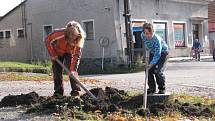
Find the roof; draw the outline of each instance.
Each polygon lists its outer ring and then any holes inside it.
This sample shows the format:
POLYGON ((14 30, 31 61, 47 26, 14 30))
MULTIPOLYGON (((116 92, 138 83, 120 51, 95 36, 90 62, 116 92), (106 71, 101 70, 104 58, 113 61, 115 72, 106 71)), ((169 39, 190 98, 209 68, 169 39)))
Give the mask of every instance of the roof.
POLYGON ((10 14, 22 5, 28 0, 24 0, 24 1, 20 3, 20 4, 15 7, 10 11, 3 16, 0 16, 0 21, 10 14))
POLYGON ((209 4, 207 3, 211 2, 215 0, 170 0, 168 1, 181 2, 187 3, 200 4, 209 4))

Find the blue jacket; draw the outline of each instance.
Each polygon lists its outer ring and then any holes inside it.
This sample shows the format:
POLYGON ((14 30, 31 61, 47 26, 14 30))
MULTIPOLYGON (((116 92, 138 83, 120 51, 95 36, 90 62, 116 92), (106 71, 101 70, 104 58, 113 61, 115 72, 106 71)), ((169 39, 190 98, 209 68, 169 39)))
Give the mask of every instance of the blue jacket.
POLYGON ((200 49, 201 48, 201 44, 197 41, 194 41, 193 44, 192 48, 195 49, 200 49))
POLYGON ((153 36, 151 40, 150 38, 150 40, 146 38, 143 32, 141 33, 141 37, 144 43, 146 50, 150 52, 149 53, 153 54, 154 55, 152 61, 151 60, 150 64, 155 65, 158 61, 160 59, 162 51, 163 52, 168 52, 168 46, 164 40, 159 36, 155 34, 153 36))

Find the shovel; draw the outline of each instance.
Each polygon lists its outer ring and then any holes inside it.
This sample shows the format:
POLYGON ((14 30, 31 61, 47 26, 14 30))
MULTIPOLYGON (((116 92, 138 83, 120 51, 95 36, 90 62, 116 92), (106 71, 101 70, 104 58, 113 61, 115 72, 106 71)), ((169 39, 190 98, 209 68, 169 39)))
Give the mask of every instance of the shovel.
POLYGON ((147 87, 148 79, 148 75, 149 67, 148 69, 149 61, 149 53, 146 49, 146 56, 145 60, 146 58, 145 63, 145 79, 144 90, 143 103, 143 108, 146 109, 147 105, 147 87))
POLYGON ((71 73, 67 67, 58 59, 56 59, 56 61, 66 72, 69 76, 71 78, 85 91, 88 95, 94 99, 97 99, 89 90, 85 88, 83 84, 82 84, 78 78, 77 78, 72 74, 71 73))

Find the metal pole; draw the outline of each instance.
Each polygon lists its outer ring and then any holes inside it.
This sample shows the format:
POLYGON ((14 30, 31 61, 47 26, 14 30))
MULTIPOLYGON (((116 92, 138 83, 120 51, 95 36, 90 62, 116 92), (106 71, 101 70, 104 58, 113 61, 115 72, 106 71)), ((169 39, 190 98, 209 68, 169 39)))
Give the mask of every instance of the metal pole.
POLYGON ((131 31, 131 24, 130 17, 131 19, 130 11, 129 7, 130 9, 130 4, 129 0, 124 0, 124 13, 125 21, 126 37, 127 47, 128 63, 129 69, 131 69, 132 63, 132 57, 133 59, 132 54, 132 39, 131 34, 132 36, 131 31))
POLYGON ((146 109, 147 107, 147 88, 148 78, 148 74, 149 68, 148 70, 149 58, 149 53, 146 49, 145 53, 146 51, 145 67, 145 79, 144 90, 143 103, 143 108, 146 109))
POLYGON ((130 0, 128 0, 128 5, 127 3, 128 7, 128 30, 129 40, 130 50, 129 48, 130 54, 131 66, 132 68, 133 58, 133 54, 134 56, 133 51, 134 53, 133 48, 133 38, 132 27, 131 14, 130 15, 131 7, 130 0))
POLYGON ((104 68, 104 47, 102 47, 102 72, 104 68))

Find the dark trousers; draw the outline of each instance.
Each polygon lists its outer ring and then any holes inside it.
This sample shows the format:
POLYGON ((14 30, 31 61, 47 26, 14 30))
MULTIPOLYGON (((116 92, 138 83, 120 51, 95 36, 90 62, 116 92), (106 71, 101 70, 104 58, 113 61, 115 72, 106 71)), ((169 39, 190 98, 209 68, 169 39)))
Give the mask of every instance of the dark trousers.
MULTIPOLYGON (((64 90, 63 83, 63 77, 62 72, 63 74, 63 68, 59 65, 57 61, 53 61, 52 64, 54 82, 54 89, 55 93, 59 93, 59 94, 63 95, 64 90)), ((62 56, 58 57, 59 60, 69 69, 70 69, 71 61, 71 55, 69 54, 65 54, 62 56)), ((75 91, 80 91, 80 88, 75 81, 70 78, 70 82, 72 90, 75 91)))
MULTIPOLYGON (((148 77, 148 83, 149 89, 155 91, 156 89, 156 82, 158 86, 159 91, 160 90, 165 90, 165 77, 164 72, 166 65, 167 57, 168 53, 167 52, 165 53, 161 53, 161 56, 157 63, 149 70, 148 77)), ((149 61, 150 63, 153 58, 153 54, 150 54, 149 59, 149 61)))

